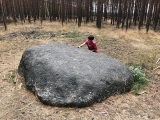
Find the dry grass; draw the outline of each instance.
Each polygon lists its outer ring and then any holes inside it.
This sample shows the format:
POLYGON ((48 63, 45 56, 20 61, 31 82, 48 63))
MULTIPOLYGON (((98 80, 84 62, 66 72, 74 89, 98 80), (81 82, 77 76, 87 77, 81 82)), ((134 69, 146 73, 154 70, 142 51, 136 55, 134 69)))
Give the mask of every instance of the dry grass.
MULTIPOLYGON (((159 32, 155 32, 151 30, 146 34, 145 30, 138 31, 137 28, 132 28, 127 31, 115 28, 114 26, 110 26, 109 23, 105 24, 103 28, 99 30, 95 27, 95 23, 91 23, 87 25, 83 24, 79 29, 75 23, 65 24, 62 28, 61 23, 54 23, 44 22, 42 26, 38 22, 34 24, 28 24, 26 23, 22 25, 20 24, 15 25, 13 24, 8 25, 8 31, 4 31, 2 27, 0 29, 0 73, 0 83, 0 119, 3 120, 71 120, 135 120, 160 119, 160 76, 160 69, 153 71, 154 68, 160 64, 154 64, 160 56, 160 36, 159 32), (17 73, 12 71, 17 70, 20 59, 22 54, 24 50, 32 46, 44 44, 48 44, 57 42, 77 46, 83 42, 90 34, 94 34, 97 43, 100 54, 105 54, 110 56, 116 59, 129 66, 131 65, 136 66, 142 66, 150 80, 148 87, 138 96, 136 96, 131 93, 120 95, 113 96, 101 103, 93 104, 95 105, 85 108, 62 108, 47 106, 43 105, 33 94, 26 90, 24 85, 23 80, 17 73), (27 38, 21 35, 21 32, 29 32, 32 31, 36 31, 39 33, 47 34, 50 33, 55 33, 55 37, 51 37, 49 36, 45 37, 33 38, 27 38), (9 79, 10 73, 14 73, 14 77, 11 79, 9 79)), ((85 46, 81 49, 87 49, 85 46)))

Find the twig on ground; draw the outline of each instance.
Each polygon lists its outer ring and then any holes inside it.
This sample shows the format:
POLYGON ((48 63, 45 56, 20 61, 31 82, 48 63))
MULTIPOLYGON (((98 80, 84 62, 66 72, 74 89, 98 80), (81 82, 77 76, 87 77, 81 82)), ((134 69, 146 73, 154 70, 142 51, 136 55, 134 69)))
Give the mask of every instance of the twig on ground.
POLYGON ((156 70, 160 68, 160 66, 159 66, 154 69, 152 70, 156 70))
POLYGON ((98 114, 106 114, 108 112, 100 112, 94 111, 90 109, 88 109, 90 112, 98 114))
POLYGON ((160 58, 159 58, 156 63, 158 63, 160 60, 160 58))
POLYGON ((23 107, 19 109, 20 111, 26 108, 26 107, 31 105, 32 104, 34 103, 32 102, 23 107))

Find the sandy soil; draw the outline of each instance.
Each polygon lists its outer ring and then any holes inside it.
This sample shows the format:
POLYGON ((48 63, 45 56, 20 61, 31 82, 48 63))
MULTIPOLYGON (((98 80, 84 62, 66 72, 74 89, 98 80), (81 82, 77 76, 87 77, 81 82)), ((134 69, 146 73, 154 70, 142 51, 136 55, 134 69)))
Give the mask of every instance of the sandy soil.
MULTIPOLYGON (((1 32, 0 35, 0 91, 0 120, 136 120, 149 120, 153 119, 156 120, 160 120, 160 69, 152 70, 160 64, 155 64, 156 60, 160 57, 160 33, 150 30, 148 34, 145 33, 145 30, 138 31, 137 28, 132 28, 127 31, 119 29, 117 29, 113 26, 105 26, 100 30, 96 29, 93 24, 83 25, 80 29, 73 23, 67 24, 62 27, 60 23, 51 23, 45 22, 42 26, 38 23, 34 24, 16 24, 18 25, 10 24, 8 27, 8 31, 3 31, 4 27, 0 27, 1 32), (89 34, 95 35, 96 40, 100 54, 105 54, 117 59, 127 65, 139 66, 143 67, 146 74, 150 81, 148 86, 140 92, 140 95, 136 96, 132 92, 125 94, 113 96, 104 101, 105 102, 95 104, 89 107, 83 108, 60 108, 52 106, 46 106, 41 103, 35 95, 25 89, 25 85, 23 79, 18 75, 17 71, 20 60, 23 53, 26 49, 32 46, 44 44, 48 44, 57 42, 64 43, 75 46, 77 46, 85 40, 89 34)), ((87 49, 85 46, 81 49, 87 49)))

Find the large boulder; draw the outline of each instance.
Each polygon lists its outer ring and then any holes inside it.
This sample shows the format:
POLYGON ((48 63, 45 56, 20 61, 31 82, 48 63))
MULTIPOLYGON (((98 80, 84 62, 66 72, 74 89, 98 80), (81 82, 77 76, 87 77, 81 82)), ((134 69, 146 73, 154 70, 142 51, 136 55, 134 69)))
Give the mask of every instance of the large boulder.
POLYGON ((24 52, 21 60, 19 66, 18 71, 20 75, 24 77, 27 89, 33 91, 44 104, 58 106, 83 107, 88 106, 96 102, 100 102, 112 95, 118 94, 130 91, 133 83, 133 77, 131 71, 125 65, 118 61, 110 57, 103 54, 97 53, 67 45, 63 44, 47 44, 49 45, 44 45, 32 47, 28 49, 24 52))

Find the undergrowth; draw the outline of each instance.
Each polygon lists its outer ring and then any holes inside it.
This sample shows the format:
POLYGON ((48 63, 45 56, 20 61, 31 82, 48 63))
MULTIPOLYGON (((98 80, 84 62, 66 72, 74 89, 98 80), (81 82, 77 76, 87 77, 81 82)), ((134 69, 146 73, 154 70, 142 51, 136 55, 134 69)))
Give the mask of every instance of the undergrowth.
POLYGON ((141 67, 136 67, 130 66, 129 68, 133 74, 134 78, 134 83, 132 89, 132 90, 134 93, 134 94, 138 95, 140 91, 140 90, 144 89, 147 85, 149 81, 146 77, 146 76, 142 71, 141 67))

